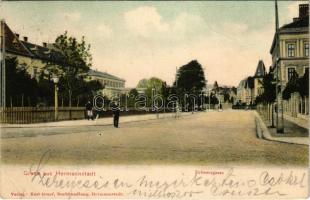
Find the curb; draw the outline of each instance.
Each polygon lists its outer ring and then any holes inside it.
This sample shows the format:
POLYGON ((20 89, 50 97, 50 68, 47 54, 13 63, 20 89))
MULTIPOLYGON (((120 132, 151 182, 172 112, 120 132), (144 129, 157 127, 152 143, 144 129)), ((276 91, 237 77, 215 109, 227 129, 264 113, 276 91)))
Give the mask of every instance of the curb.
POLYGON ((256 129, 256 133, 259 139, 263 138, 261 139, 273 140, 273 139, 267 127, 257 112, 258 111, 254 111, 255 119, 256 129))

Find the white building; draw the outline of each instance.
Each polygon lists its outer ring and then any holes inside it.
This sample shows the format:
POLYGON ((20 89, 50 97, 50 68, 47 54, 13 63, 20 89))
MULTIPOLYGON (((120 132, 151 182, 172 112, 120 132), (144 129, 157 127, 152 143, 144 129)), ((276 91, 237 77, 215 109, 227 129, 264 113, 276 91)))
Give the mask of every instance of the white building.
POLYGON ((107 73, 96 70, 90 70, 87 75, 87 80, 96 80, 100 81, 103 85, 104 87, 103 92, 102 90, 104 96, 108 97, 110 99, 116 97, 117 97, 125 92, 125 80, 123 79, 107 73))

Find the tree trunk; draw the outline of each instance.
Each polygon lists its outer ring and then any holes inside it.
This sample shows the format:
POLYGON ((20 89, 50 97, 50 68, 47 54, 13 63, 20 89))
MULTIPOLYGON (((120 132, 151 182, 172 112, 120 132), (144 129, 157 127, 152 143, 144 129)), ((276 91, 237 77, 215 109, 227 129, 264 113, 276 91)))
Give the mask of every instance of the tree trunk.
POLYGON ((72 91, 70 90, 68 91, 69 95, 69 106, 71 109, 72 103, 72 91))
POLYGON ((272 102, 271 106, 272 110, 271 108, 272 118, 272 122, 271 127, 274 127, 274 106, 272 102))

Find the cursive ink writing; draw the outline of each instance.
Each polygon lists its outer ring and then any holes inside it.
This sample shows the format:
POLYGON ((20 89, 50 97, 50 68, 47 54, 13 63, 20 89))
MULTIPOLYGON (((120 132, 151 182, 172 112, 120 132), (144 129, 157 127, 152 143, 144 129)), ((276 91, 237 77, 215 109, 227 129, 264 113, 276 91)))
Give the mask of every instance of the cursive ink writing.
POLYGON ((271 196, 274 198, 281 196, 285 196, 289 194, 290 189, 306 188, 306 173, 298 174, 292 170, 287 173, 282 172, 274 174, 266 170, 256 174, 252 174, 245 178, 241 178, 240 175, 236 174, 233 167, 216 176, 201 174, 197 170, 190 176, 182 174, 173 178, 165 178, 155 179, 143 174, 139 177, 130 181, 126 181, 119 178, 113 178, 107 179, 100 175, 89 178, 80 178, 76 176, 58 176, 58 172, 53 175, 43 172, 44 168, 50 159, 51 155, 51 151, 46 151, 40 159, 38 164, 31 166, 29 172, 25 173, 27 177, 31 177, 31 182, 39 184, 44 187, 49 188, 55 188, 67 190, 71 192, 76 189, 111 190, 120 190, 131 197, 153 198, 187 199, 196 197, 202 194, 217 197, 258 197, 271 196), (284 190, 283 188, 290 188, 284 190))
POLYGON ((100 178, 89 180, 91 179, 80 179, 76 177, 70 178, 72 177, 59 177, 57 173, 56 172, 54 176, 46 176, 46 174, 41 172, 44 168, 44 165, 49 161, 50 157, 50 152, 49 150, 44 153, 40 159, 40 160, 34 171, 33 170, 33 166, 30 167, 30 174, 34 174, 33 175, 31 179, 31 182, 35 183, 35 182, 47 188, 51 188, 68 189, 72 190, 75 189, 81 189, 83 188, 100 190, 104 188, 112 187, 115 189, 125 188, 129 188, 133 186, 132 185, 117 178, 113 180, 106 180, 101 176, 98 177, 100 178))

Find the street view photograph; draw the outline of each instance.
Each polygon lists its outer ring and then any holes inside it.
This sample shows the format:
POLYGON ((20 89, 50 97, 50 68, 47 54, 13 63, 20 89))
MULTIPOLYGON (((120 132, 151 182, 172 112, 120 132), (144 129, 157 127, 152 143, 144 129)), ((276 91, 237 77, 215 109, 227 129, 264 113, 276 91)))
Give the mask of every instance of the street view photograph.
POLYGON ((1 168, 0 196, 5 199, 64 199, 68 198, 135 199, 290 199, 304 199, 308 197, 309 137, 309 5, 307 1, 276 1, 269 1, 51 1, 0 1, 1 38, 0 43, 0 137, 0 158, 1 168))

